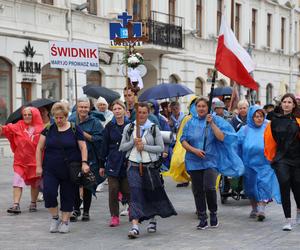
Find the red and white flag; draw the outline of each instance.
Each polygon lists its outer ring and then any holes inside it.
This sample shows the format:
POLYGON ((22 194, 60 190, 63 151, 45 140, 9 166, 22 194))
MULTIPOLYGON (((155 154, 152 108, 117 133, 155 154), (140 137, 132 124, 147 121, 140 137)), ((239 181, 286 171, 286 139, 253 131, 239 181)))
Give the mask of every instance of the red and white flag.
POLYGON ((252 89, 257 90, 258 86, 257 84, 250 74, 254 70, 255 66, 253 61, 248 53, 238 42, 233 32, 230 28, 226 22, 224 15, 222 18, 219 37, 218 38, 218 47, 217 49, 215 66, 218 71, 225 75, 239 84, 252 89))

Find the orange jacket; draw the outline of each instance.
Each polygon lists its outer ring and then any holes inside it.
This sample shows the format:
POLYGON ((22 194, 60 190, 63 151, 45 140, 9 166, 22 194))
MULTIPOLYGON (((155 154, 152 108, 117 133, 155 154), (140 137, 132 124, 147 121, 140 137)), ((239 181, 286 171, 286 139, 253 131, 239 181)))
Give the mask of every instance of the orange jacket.
MULTIPOLYGON (((272 135, 271 126, 271 121, 266 127, 264 134, 264 153, 266 158, 270 161, 272 161, 276 155, 277 145, 272 135)), ((298 124, 300 127, 300 118, 296 118, 298 124)))

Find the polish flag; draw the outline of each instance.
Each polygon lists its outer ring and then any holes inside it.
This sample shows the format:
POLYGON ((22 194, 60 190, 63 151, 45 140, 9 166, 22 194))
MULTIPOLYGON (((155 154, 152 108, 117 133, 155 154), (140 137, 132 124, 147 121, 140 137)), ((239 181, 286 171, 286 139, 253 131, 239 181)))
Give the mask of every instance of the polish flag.
POLYGON ((224 15, 221 22, 220 33, 218 40, 218 46, 216 54, 216 59, 215 66, 217 70, 228 77, 233 80, 237 83, 251 89, 258 90, 258 86, 257 84, 250 74, 254 69, 255 65, 253 61, 248 53, 238 42, 233 32, 227 24, 224 15))

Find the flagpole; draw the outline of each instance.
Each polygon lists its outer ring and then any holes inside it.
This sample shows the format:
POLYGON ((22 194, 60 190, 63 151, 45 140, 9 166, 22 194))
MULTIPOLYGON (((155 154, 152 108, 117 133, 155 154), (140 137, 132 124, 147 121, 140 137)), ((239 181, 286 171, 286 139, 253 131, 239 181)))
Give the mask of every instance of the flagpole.
MULTIPOLYGON (((211 113, 212 103, 213 96, 215 83, 216 79, 217 71, 215 68, 213 71, 213 75, 212 80, 211 89, 208 105, 208 114, 210 114, 211 113)), ((209 125, 207 121, 206 123, 205 131, 204 135, 203 150, 204 152, 206 148, 206 146, 208 133, 208 129, 209 125)))

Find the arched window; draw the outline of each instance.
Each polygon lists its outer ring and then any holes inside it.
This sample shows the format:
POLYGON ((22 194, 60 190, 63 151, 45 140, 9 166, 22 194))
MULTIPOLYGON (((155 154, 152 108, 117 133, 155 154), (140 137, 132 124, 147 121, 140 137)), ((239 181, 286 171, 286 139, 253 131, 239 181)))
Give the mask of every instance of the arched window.
POLYGON ((8 61, 1 57, 0 58, 0 124, 4 124, 5 122, 12 110, 12 66, 8 61))
POLYGON ((169 83, 179 83, 180 81, 180 79, 177 75, 173 74, 169 76, 169 83))
POLYGON ((60 100, 61 99, 62 79, 61 71, 60 69, 50 68, 50 64, 46 64, 42 69, 42 98, 47 98, 56 100, 60 100))
POLYGON ((203 80, 199 77, 197 77, 195 83, 195 94, 198 96, 203 96, 204 92, 204 84, 203 80))
POLYGON ((222 79, 219 80, 217 85, 219 86, 217 87, 223 87, 227 86, 226 80, 222 79))
POLYGON ((87 84, 92 84, 100 86, 102 85, 102 75, 100 71, 88 71, 87 70, 86 75, 87 84))
POLYGON ((271 83, 269 83, 268 85, 267 83, 266 90, 266 102, 267 104, 272 103, 273 97, 273 87, 271 83))

